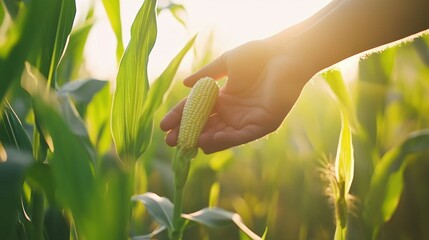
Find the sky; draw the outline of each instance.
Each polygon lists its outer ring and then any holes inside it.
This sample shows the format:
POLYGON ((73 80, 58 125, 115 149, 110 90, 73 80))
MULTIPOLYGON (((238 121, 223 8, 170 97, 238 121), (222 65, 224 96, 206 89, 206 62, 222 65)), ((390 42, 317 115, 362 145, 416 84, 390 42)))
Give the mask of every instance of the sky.
MULTIPOLYGON (((181 0, 174 3, 183 4, 186 10, 184 17, 188 25, 186 29, 176 21, 170 13, 166 11, 161 13, 158 18, 158 35, 156 43, 149 60, 149 78, 152 79, 158 76, 176 54, 193 35, 198 34, 196 44, 198 52, 206 49, 197 46, 203 46, 211 32, 214 37, 213 47, 216 55, 249 41, 270 36, 310 16, 331 1, 329 0, 181 0)), ((86 63, 91 75, 95 78, 102 79, 114 79, 117 72, 115 52, 116 40, 105 13, 101 1, 97 0, 95 12, 96 22, 90 33, 85 50, 86 63)), ((121 0, 121 9, 124 44, 129 42, 129 30, 135 16, 143 1, 139 0, 121 0)), ((181 67, 181 71, 190 73, 193 59, 192 54, 188 54, 181 67)), ((77 0, 77 18, 83 13, 88 5, 88 0, 77 0)), ((166 1, 160 0, 158 4, 165 5, 166 1)))

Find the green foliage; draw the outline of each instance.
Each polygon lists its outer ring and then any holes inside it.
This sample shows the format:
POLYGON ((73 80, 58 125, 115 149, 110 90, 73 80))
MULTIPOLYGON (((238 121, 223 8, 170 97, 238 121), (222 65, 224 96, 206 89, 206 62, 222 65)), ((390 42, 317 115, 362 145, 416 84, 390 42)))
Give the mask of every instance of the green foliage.
POLYGON ((111 124, 113 137, 119 157, 128 165, 133 164, 144 152, 149 145, 152 132, 152 119, 145 115, 144 109, 145 101, 147 97, 149 86, 147 67, 150 52, 154 45, 157 32, 155 6, 157 1, 149 0, 144 2, 133 23, 131 30, 131 39, 122 59, 120 64, 116 81, 117 84, 113 101, 111 124))
POLYGON ((117 61, 119 62, 123 54, 124 50, 122 34, 122 28, 120 10, 120 1, 118 0, 102 0, 105 9, 109 19, 112 28, 116 37, 117 42, 116 53, 117 61))
MULTIPOLYGON (((111 89, 115 84, 88 76, 83 53, 88 36, 96 20, 92 6, 80 22, 75 19, 76 8, 74 0, 51 0, 25 1, 5 0, 0 3, 0 23, 5 35, 0 45, 0 229, 1 239, 168 239, 168 232, 175 231, 173 198, 172 149, 164 144, 164 133, 155 127, 167 110, 187 95, 188 90, 173 81, 181 62, 196 40, 193 36, 176 55, 162 74, 151 85, 147 75, 150 52, 156 40, 157 17, 156 0, 145 0, 131 29, 131 41, 123 55, 119 0, 103 1, 112 28, 117 40, 116 59, 120 61, 114 97, 111 89)), ((426 186, 428 173, 429 79, 429 35, 423 35, 413 41, 369 55, 359 61, 357 80, 345 83, 339 70, 329 70, 313 78, 305 88, 299 100, 281 128, 269 137, 235 148, 207 156, 201 153, 192 161, 183 198, 183 210, 178 221, 184 239, 261 239, 310 239, 332 239, 336 236, 349 239, 426 239, 429 235, 426 216, 429 193, 426 186)), ((162 9, 169 11, 184 25, 183 6, 169 1, 162 9)), ((194 49, 207 62, 213 55, 211 37, 203 49, 194 49)), ((202 61, 195 61, 193 66, 201 66, 202 61)))

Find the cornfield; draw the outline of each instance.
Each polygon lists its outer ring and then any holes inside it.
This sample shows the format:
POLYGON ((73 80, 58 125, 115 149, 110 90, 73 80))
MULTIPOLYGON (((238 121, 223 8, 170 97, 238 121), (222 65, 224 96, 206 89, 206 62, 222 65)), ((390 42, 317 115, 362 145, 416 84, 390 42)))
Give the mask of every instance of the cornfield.
POLYGON ((200 152, 189 162, 181 199, 177 199, 174 181, 178 169, 172 165, 176 150, 164 144, 164 135, 158 126, 163 115, 190 92, 180 82, 180 64, 191 49, 207 55, 193 65, 198 66, 211 57, 210 50, 194 48, 197 36, 190 36, 188 41, 156 79, 148 79, 148 65, 152 49, 157 39, 157 13, 169 10, 173 15, 184 6, 174 3, 158 9, 156 0, 144 0, 130 28, 131 40, 124 47, 119 0, 102 0, 117 42, 116 55, 118 70, 116 79, 93 79, 85 69, 84 47, 94 23, 94 8, 89 8, 81 22, 75 26, 76 4, 75 0, 49 0, 27 1, 1 0, 0 5, 0 239, 113 239, 399 239, 429 239, 429 187, 429 35, 421 35, 413 40, 372 53, 359 60, 357 77, 346 81, 341 70, 331 68, 314 76, 306 86, 299 99, 279 130, 265 138, 242 146, 207 155, 200 152))

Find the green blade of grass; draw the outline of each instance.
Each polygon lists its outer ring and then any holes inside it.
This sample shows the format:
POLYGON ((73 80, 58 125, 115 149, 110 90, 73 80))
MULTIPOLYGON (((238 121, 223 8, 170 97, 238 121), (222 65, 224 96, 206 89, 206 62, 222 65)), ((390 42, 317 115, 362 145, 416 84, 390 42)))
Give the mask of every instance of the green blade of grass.
POLYGON ((149 86, 147 68, 149 55, 154 45, 157 33, 156 14, 155 12, 156 0, 145 0, 133 23, 131 31, 131 38, 120 64, 116 81, 116 90, 114 95, 111 118, 111 123, 112 133, 117 152, 120 158, 127 163, 131 163, 129 159, 137 160, 140 156, 147 148, 149 144, 152 132, 152 119, 144 115, 143 107, 147 98, 149 86))
POLYGON ((383 156, 376 166, 374 173, 371 179, 369 191, 365 200, 365 207, 363 215, 366 221, 372 226, 377 227, 391 218, 397 207, 399 202, 403 187, 403 175, 410 156, 422 152, 429 150, 429 129, 411 133, 409 137, 403 144, 396 148, 392 149, 383 156))
POLYGON ((119 62, 121 58, 124 51, 123 41, 122 36, 122 29, 120 11, 120 1, 118 0, 102 0, 105 9, 110 23, 116 37, 117 41, 116 53, 117 61, 119 62))

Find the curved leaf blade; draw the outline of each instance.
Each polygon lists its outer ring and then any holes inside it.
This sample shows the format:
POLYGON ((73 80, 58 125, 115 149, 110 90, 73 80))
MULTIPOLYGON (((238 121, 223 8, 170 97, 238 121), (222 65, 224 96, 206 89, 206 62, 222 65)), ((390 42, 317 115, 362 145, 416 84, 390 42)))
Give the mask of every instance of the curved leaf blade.
POLYGON ((116 90, 114 96, 111 117, 111 127, 114 141, 118 155, 123 161, 127 162, 130 158, 136 160, 148 147, 152 133, 152 119, 144 115, 143 107, 147 98, 147 93, 149 88, 147 66, 150 52, 154 45, 157 33, 156 12, 155 13, 156 0, 145 0, 132 25, 130 42, 121 60, 116 81, 116 90))
POLYGON ((182 214, 183 218, 199 223, 212 228, 218 228, 227 226, 232 223, 236 225, 249 237, 254 240, 260 240, 261 238, 256 234, 251 231, 242 221, 241 217, 236 213, 230 212, 223 209, 217 208, 206 208, 201 210, 194 213, 188 214, 182 214))
POLYGON ((137 196, 133 196, 132 200, 141 202, 145 205, 149 212, 152 217, 159 223, 169 229, 174 229, 173 220, 173 211, 174 207, 170 200, 164 197, 161 197, 153 193, 148 192, 137 196))
POLYGON ((403 188, 403 174, 409 161, 409 157, 415 154, 429 150, 429 128, 412 133, 404 143, 398 147, 393 149, 386 153, 383 157, 377 164, 373 175, 371 179, 369 191, 365 200, 365 207, 363 215, 366 221, 373 226, 379 226, 390 219, 395 211, 398 205, 403 188))

